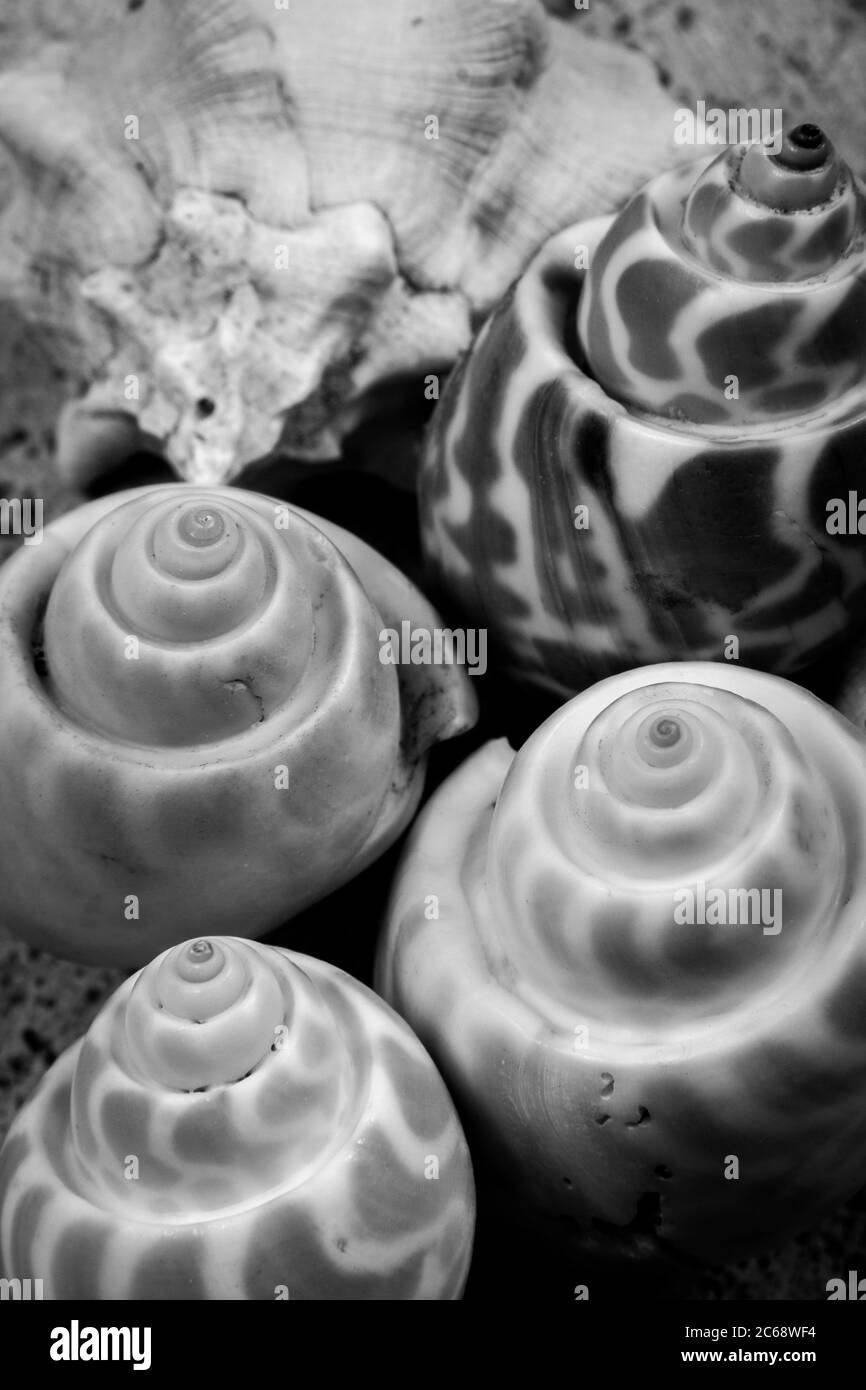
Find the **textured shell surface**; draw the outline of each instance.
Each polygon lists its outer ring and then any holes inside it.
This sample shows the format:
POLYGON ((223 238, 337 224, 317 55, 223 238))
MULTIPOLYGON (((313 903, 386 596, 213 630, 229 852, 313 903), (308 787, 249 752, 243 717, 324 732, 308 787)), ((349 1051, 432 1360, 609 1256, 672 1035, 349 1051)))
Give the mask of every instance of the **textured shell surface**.
POLYGON ((786 676, 802 670, 832 649, 861 622, 866 553, 860 534, 830 532, 827 509, 857 485, 866 435, 866 204, 863 189, 820 130, 806 124, 787 134, 777 157, 763 144, 742 145, 651 179, 616 218, 580 223, 551 239, 488 321, 436 409, 428 439, 420 484, 424 544, 435 580, 475 622, 487 622, 506 667, 561 695, 572 694, 597 677, 655 660, 730 658, 786 676))
POLYGON ((407 621, 434 629, 438 615, 392 564, 342 528, 281 502, 246 491, 175 484, 121 492, 78 509, 45 528, 41 545, 21 549, 0 574, 0 764, 0 871, 4 880, 3 923, 9 930, 54 953, 101 963, 136 965, 182 937, 191 912, 215 931, 237 924, 249 935, 262 935, 353 876, 395 840, 418 806, 429 747, 472 726, 478 707, 466 671, 456 666, 391 666, 380 661, 380 631, 407 621))
POLYGON ((468 1151, 454 1109, 431 1060, 409 1029, 379 998, 344 972, 306 956, 228 936, 183 943, 158 957, 114 993, 86 1034, 54 1064, 17 1118, 0 1153, 0 1262, 4 1275, 41 1278, 49 1299, 458 1299, 467 1273, 474 1225, 474 1190, 468 1151))
POLYGON ((64 21, 51 6, 34 5, 8 16, 6 70, 0 77, 0 136, 7 160, 0 174, 0 292, 9 331, 39 334, 69 382, 69 402, 60 424, 59 461, 68 474, 83 478, 147 438, 192 482, 224 482, 277 445, 310 460, 337 456, 342 436, 392 380, 446 369, 469 341, 474 320, 488 311, 546 236, 582 215, 616 207, 647 175, 675 163, 670 104, 647 60, 549 19, 534 1, 404 0, 297 0, 280 10, 269 0, 151 0, 141 6, 99 4, 64 21))
POLYGON ((443 1072, 473 1143, 542 1218, 568 1218, 569 1230, 627 1229, 649 1200, 658 1210, 657 1234, 669 1249, 705 1260, 727 1259, 771 1244, 805 1227, 861 1185, 866 1141, 862 1096, 866 1072, 866 864, 866 738, 816 697, 777 676, 711 663, 671 663, 610 677, 562 706, 514 756, 505 739, 486 744, 436 792, 412 831, 395 883, 378 960, 377 987, 417 1031, 443 1072), (731 1155, 738 1159, 738 1181, 725 1180, 731 1155))

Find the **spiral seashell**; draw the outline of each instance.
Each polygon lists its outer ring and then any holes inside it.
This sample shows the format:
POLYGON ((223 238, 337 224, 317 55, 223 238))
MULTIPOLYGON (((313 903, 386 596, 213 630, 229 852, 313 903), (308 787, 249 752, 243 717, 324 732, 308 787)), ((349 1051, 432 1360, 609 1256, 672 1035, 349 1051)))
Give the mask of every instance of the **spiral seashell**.
POLYGON ((41 1278, 46 1299, 458 1299, 467 1273, 474 1222, 474 1189, 466 1144, 443 1083, 417 1039, 380 999, 343 972, 309 957, 228 936, 185 942, 164 953, 116 990, 83 1037, 54 1064, 12 1126, 0 1155, 0 1264, 6 1277, 41 1278))
POLYGON ((866 802, 866 740, 812 694, 775 677, 730 666, 690 663, 662 665, 611 677, 560 708, 514 757, 504 740, 485 745, 438 790, 416 825, 398 873, 379 957, 379 989, 417 1031, 443 1072, 470 1134, 497 1161, 538 1214, 572 1218, 579 1231, 627 1229, 649 1203, 657 1212, 656 1233, 669 1247, 703 1259, 727 1259, 801 1229, 861 1185, 866 1148, 862 1095, 866 1072, 866 802))
POLYGON ((866 441, 866 205, 863 188, 817 126, 802 125, 787 133, 777 157, 763 144, 743 145, 653 179, 616 218, 577 224, 548 242, 488 322, 439 404, 429 438, 421 483, 422 536, 434 579, 475 623, 486 623, 506 667, 564 696, 616 670, 668 659, 722 659, 731 655, 751 666, 789 675, 816 661, 858 623, 866 572, 866 550, 858 535, 829 533, 830 499, 846 498, 866 441))
POLYGON ((16 555, 0 576, 0 763, 0 868, 4 882, 3 920, 9 929, 58 954, 109 963, 135 965, 186 934, 191 913, 217 931, 237 922, 249 936, 264 933, 357 873, 397 837, 418 806, 428 748, 474 723, 476 704, 466 673, 455 666, 394 668, 379 661, 379 631, 407 619, 435 627, 434 611, 400 573, 357 538, 319 518, 247 491, 172 486, 121 493, 73 512, 45 530, 43 542, 16 555))

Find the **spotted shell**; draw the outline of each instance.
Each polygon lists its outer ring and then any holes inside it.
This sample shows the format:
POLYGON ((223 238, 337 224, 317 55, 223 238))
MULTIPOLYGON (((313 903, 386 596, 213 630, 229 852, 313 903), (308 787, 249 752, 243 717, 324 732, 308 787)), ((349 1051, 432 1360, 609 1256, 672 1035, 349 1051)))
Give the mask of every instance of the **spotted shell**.
POLYGON ((434 579, 474 624, 487 624, 504 666, 564 696, 602 675, 655 660, 730 658, 780 674, 792 674, 815 662, 858 623, 866 576, 866 548, 858 535, 830 531, 828 510, 856 482, 866 440, 866 216, 863 190, 820 132, 810 154, 815 166, 796 165, 795 130, 777 160, 764 145, 741 146, 651 181, 616 218, 577 224, 548 242, 484 327, 438 406, 427 445, 421 480, 422 539, 434 579))
POLYGON ((416 825, 399 868, 378 960, 378 987, 425 1041, 455 1097, 477 1161, 495 1165, 550 1234, 629 1231, 641 1211, 655 1210, 655 1233, 667 1248, 703 1259, 726 1259, 773 1243, 810 1223, 862 1185, 866 1148, 863 1088, 866 1079, 866 802, 866 739, 816 697, 775 676, 709 663, 671 663, 610 677, 562 706, 514 756, 504 740, 485 745, 437 791, 416 825))
POLYGON ((308 957, 230 937, 183 943, 160 956, 116 990, 84 1036, 53 1065, 16 1119, 0 1153, 0 1263, 5 1278, 40 1278, 47 1299, 421 1299, 459 1299, 472 1247, 475 1193, 465 1140, 442 1081, 418 1040, 381 1000, 342 971, 308 957))
POLYGON ((22 548, 0 574, 0 871, 4 884, 1 918, 9 930, 56 954, 102 963, 137 965, 185 936, 192 913, 213 928, 262 935, 359 872, 397 838, 418 807, 430 746, 471 726, 478 710, 467 672, 455 665, 395 666, 381 662, 380 632, 408 621, 435 629, 437 614, 403 575, 358 538, 314 516, 249 491, 179 485, 122 492, 76 510, 45 529, 41 544, 22 548))

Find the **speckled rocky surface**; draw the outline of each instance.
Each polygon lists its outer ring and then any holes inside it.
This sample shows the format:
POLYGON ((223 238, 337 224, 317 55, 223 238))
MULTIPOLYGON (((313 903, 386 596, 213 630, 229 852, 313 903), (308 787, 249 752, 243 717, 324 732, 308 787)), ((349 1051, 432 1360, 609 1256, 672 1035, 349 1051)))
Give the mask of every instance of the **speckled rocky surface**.
POLYGON ((86 967, 56 960, 20 943, 2 939, 0 943, 0 1134, 5 1135, 15 1113, 54 1059, 85 1030, 105 999, 123 978, 122 972, 86 967))
POLYGON ((862 100, 862 76, 866 62, 866 5, 860 0, 777 0, 661 0, 590 0, 588 10, 575 12, 573 0, 545 0, 551 12, 570 15, 592 35, 616 39, 640 50, 652 59, 674 99, 690 106, 702 98, 708 106, 782 108, 786 120, 812 120, 826 128, 848 159, 862 172, 866 169, 866 105, 862 100))

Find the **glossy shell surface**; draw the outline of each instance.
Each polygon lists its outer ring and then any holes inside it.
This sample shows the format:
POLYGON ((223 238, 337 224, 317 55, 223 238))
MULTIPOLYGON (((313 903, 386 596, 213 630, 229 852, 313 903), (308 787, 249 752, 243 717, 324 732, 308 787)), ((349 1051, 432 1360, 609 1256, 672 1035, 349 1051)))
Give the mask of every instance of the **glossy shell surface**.
POLYGON ((734 667, 684 662, 611 677, 560 708, 514 756, 504 740, 485 745, 437 791, 415 827, 398 874, 379 957, 378 987, 428 1045, 459 1105, 471 1139, 541 1217, 571 1219, 575 1229, 627 1229, 649 1202, 656 1213, 655 1234, 682 1253, 721 1260, 767 1245, 807 1225, 862 1184, 866 1139, 862 1094, 866 1076, 866 811, 866 741, 830 708, 788 681, 734 667))
POLYGON ((455 666, 389 666, 380 662, 380 631, 408 620, 431 629, 439 620, 422 595, 384 558, 340 527, 249 491, 171 486, 116 494, 73 512, 45 530, 40 546, 23 547, 0 574, 0 762, 0 867, 5 885, 1 916, 8 929, 57 954, 103 963, 139 964, 187 933, 191 913, 211 929, 263 934, 357 873, 399 835, 418 805, 429 747, 474 723, 476 701, 465 671, 455 666))
POLYGON ((234 938, 211 938, 174 947, 120 987, 83 1037, 54 1064, 14 1123, 0 1154, 0 1262, 5 1277, 42 1278, 45 1299, 187 1299, 459 1299, 468 1266, 474 1222, 474 1189, 466 1144, 443 1083, 417 1039, 380 999, 343 972, 311 958, 234 938))
POLYGON ((490 319, 450 382, 432 422, 421 477, 422 537, 433 580, 471 623, 487 626, 505 668, 564 696, 613 671, 669 659, 722 659, 734 637, 739 660, 787 676, 818 660, 862 621, 866 555, 862 535, 828 528, 828 505, 858 487, 866 438, 864 226, 862 190, 842 165, 824 203, 783 213, 730 192, 729 183, 752 151, 733 149, 719 159, 660 175, 615 218, 576 225, 548 242, 490 319))

